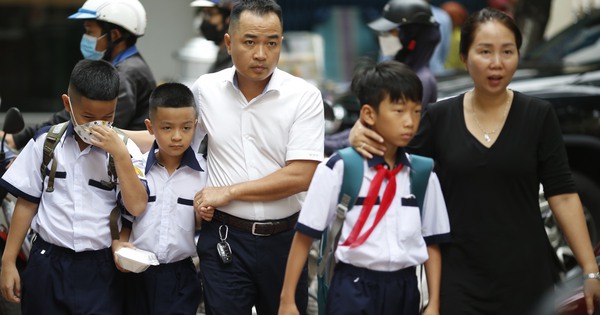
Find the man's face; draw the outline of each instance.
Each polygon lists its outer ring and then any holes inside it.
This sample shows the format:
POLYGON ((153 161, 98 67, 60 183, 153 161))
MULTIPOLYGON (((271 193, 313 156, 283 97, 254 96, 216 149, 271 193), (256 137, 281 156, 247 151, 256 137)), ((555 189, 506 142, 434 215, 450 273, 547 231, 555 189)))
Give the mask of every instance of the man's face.
POLYGON ((245 10, 240 16, 239 22, 230 28, 230 33, 225 35, 225 41, 228 51, 237 70, 238 78, 238 83, 243 84, 246 82, 260 82, 268 80, 276 67, 280 56, 281 44, 283 39, 282 32, 282 26, 278 17, 275 13, 269 13, 261 16, 245 10))

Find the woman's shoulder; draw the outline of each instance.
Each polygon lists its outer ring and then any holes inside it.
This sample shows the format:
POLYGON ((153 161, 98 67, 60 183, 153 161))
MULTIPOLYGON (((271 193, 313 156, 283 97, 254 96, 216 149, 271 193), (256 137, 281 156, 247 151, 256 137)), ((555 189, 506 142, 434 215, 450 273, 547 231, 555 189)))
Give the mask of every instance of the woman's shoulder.
POLYGON ((442 114, 457 110, 461 110, 464 97, 464 93, 452 97, 443 99, 429 105, 427 111, 428 111, 435 115, 442 114))
POLYGON ((552 109, 552 105, 548 101, 532 96, 523 93, 518 91, 513 91, 514 94, 513 99, 513 105, 520 107, 525 110, 531 112, 546 112, 552 109))

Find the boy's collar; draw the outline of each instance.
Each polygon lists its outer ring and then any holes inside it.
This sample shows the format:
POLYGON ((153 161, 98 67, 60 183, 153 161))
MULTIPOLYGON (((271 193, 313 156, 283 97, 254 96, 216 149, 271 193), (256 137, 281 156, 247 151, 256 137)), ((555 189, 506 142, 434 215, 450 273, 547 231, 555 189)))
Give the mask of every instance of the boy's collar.
MULTIPOLYGON (((191 147, 188 147, 184 153, 180 162, 179 168, 185 165, 199 172, 204 171, 199 164, 195 154, 191 147)), ((147 174, 153 165, 158 163, 158 159, 156 157, 156 151, 158 147, 156 140, 155 140, 149 152, 148 153, 148 157, 145 170, 145 174, 147 174)))
MULTIPOLYGON (((399 147, 396 152, 395 164, 394 167, 395 167, 401 164, 406 166, 411 167, 410 161, 407 158, 405 149, 403 147, 399 147)), ((377 165, 383 164, 387 164, 383 156, 375 155, 371 159, 367 159, 367 164, 369 168, 373 168, 377 165)))

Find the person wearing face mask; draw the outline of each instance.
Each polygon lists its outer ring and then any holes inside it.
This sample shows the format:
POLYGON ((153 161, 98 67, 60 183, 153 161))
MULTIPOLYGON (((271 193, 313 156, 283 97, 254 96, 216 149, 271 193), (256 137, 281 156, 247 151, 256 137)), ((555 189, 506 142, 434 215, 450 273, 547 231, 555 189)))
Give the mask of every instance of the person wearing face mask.
MULTIPOLYGON (((148 65, 141 55, 136 46, 137 39, 144 35, 147 21, 145 9, 138 0, 87 0, 79 10, 67 18, 82 21, 85 32, 82 36, 80 47, 81 52, 84 59, 95 60, 103 59, 113 64, 117 69, 120 79, 119 93, 114 122, 115 127, 130 130, 145 130, 144 120, 148 117, 148 104, 150 93, 156 86, 156 81, 148 65)), ((9 146, 16 149, 21 149, 34 135, 39 128, 67 121, 71 116, 63 109, 56 113, 47 121, 27 128, 16 134, 7 134, 6 141, 9 146)))
POLYGON ((199 28, 200 32, 204 38, 215 43, 219 48, 215 61, 209 68, 208 73, 216 72, 231 67, 233 64, 224 41, 224 36, 227 32, 229 25, 229 17, 233 3, 233 0, 196 0, 189 5, 200 9, 199 14, 201 21, 199 28))
POLYGON ((114 129, 109 127, 114 116, 119 90, 119 74, 111 64, 102 60, 81 60, 74 66, 66 93, 61 96, 61 101, 71 118, 68 123, 40 129, 34 139, 30 140, 0 180, 0 185, 17 197, 9 233, 3 255, 0 276, 0 288, 5 299, 14 303, 21 303, 22 315, 39 314, 103 314, 120 315, 124 296, 121 273, 116 268, 111 248, 113 241, 110 225, 112 210, 118 202, 132 213, 140 213, 145 209, 148 199, 143 171, 143 156, 133 141, 124 142, 114 129), (22 243, 30 228, 35 234, 26 268, 20 273, 14 264, 22 243), (44 164, 48 140, 55 143, 51 162, 44 164), (109 165, 109 160, 113 161, 118 178, 118 186, 109 165), (47 165, 49 172, 41 171, 39 165, 47 165), (55 130, 63 127, 63 133, 60 137, 55 130))
MULTIPOLYGON (((382 16, 374 21, 368 24, 369 28, 378 33, 378 37, 381 53, 381 60, 395 60, 407 65, 417 74, 423 86, 422 104, 424 112, 428 104, 437 101, 437 81, 429 66, 434 51, 441 37, 438 23, 434 19, 430 5, 424 0, 391 0, 384 6, 382 16)), ((329 155, 335 151, 350 145, 348 138, 351 129, 325 136, 325 153, 329 155)))

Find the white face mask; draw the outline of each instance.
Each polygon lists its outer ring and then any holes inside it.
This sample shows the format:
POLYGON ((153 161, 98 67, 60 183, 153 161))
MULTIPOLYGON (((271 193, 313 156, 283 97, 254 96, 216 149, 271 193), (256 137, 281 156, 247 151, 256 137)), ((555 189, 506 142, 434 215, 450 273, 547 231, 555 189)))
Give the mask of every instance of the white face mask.
POLYGON ((86 143, 92 145, 90 139, 98 140, 92 135, 91 127, 95 126, 101 126, 99 125, 107 126, 112 129, 112 122, 100 120, 89 122, 82 125, 78 124, 76 121, 73 109, 71 103, 69 96, 69 105, 71 112, 71 116, 73 120, 74 124, 74 130, 81 139, 86 143))
POLYGON ((379 44, 383 57, 395 57, 398 52, 402 49, 402 45, 398 36, 393 35, 389 33, 385 33, 387 34, 379 35, 378 38, 379 44))

